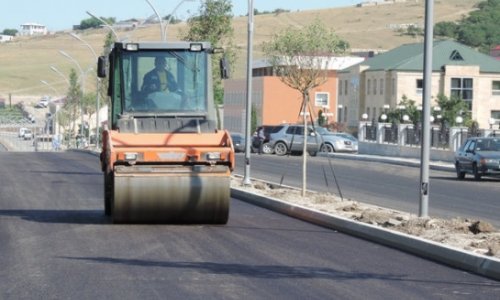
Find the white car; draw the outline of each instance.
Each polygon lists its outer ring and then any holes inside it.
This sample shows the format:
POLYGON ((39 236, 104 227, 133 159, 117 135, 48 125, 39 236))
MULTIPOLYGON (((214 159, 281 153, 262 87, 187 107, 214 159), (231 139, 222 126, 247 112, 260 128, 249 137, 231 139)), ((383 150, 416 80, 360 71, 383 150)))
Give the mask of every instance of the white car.
POLYGON ((43 108, 47 107, 50 101, 50 97, 46 96, 45 96, 41 98, 38 103, 35 107, 38 108, 43 108))
POLYGON ((28 129, 24 127, 23 127, 19 129, 18 136, 19 138, 23 138, 24 136, 25 131, 29 130, 28 129))
POLYGON ((25 140, 31 140, 33 138, 33 134, 31 130, 27 129, 26 129, 24 133, 23 138, 25 140))

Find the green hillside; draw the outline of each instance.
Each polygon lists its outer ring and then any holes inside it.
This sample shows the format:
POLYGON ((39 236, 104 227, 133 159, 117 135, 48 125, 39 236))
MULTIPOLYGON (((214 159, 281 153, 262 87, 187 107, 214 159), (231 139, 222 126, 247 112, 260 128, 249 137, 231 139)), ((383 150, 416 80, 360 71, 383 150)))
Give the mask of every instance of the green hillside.
MULTIPOLYGON (((289 26, 305 26, 317 18, 335 30, 340 37, 348 41, 353 49, 388 50, 403 44, 418 41, 421 37, 413 38, 407 35, 401 35, 395 28, 409 24, 423 26, 425 11, 425 0, 409 0, 403 3, 362 7, 351 7, 304 11, 296 11, 287 13, 259 15, 255 16, 254 41, 254 60, 262 57, 260 46, 262 42, 268 40, 274 32, 289 26)), ((36 98, 44 94, 54 96, 65 95, 67 88, 67 84, 62 76, 51 70, 51 66, 55 67, 63 73, 68 75, 71 68, 77 69, 76 64, 59 53, 61 49, 77 60, 83 69, 94 68, 94 56, 87 47, 66 32, 60 32, 43 37, 19 38, 12 42, 0 44, 0 98, 7 98, 11 92, 13 101, 36 98), (42 83, 41 80, 48 82, 50 87, 42 83)), ((458 20, 474 9, 474 5, 482 1, 460 0, 435 0, 435 9, 434 16, 435 22, 458 20)), ((238 48, 238 60, 233 74, 233 78, 244 78, 246 69, 247 17, 236 16, 233 21, 235 32, 235 43, 238 48)), ((159 26, 153 25, 130 31, 118 31, 120 37, 130 40, 157 40, 160 36, 159 26)), ((101 53, 107 29, 85 31, 77 33, 91 45, 97 53, 101 53)), ((180 32, 187 30, 185 23, 169 25, 169 39, 177 41, 180 32)), ((85 81, 85 89, 95 89, 95 71, 91 70, 85 81)), ((76 24, 81 20, 75 20, 76 24)))

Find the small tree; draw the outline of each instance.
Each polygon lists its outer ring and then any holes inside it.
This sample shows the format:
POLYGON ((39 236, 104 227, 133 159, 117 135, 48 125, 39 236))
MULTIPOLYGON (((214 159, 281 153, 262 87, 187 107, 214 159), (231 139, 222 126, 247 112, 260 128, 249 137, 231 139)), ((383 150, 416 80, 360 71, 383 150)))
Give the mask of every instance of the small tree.
POLYGON ((63 109, 68 112, 69 118, 71 120, 73 120, 70 130, 71 134, 75 134, 76 122, 78 115, 79 117, 80 107, 80 102, 82 98, 82 92, 80 84, 78 81, 78 77, 75 70, 71 69, 69 77, 70 85, 68 89, 66 100, 65 105, 64 103, 63 109))
MULTIPOLYGON (((328 65, 333 60, 336 55, 345 53, 349 46, 348 43, 342 40, 335 34, 333 30, 326 29, 324 25, 317 19, 307 27, 301 28, 289 27, 278 33, 273 36, 270 41, 263 44, 263 50, 273 68, 280 77, 281 81, 290 87, 298 91, 302 96, 301 112, 305 112, 309 110, 311 117, 313 113, 310 107, 309 99, 309 95, 312 89, 325 83, 328 78, 328 65)), ((306 186, 306 143, 304 142, 303 155, 303 180, 302 195, 305 196, 306 186)), ((307 137, 307 118, 304 117, 304 140, 305 142, 307 137)))
MULTIPOLYGON (((225 54, 229 61, 230 65, 234 65, 235 55, 233 40, 234 31, 232 25, 232 4, 230 0, 207 0, 201 5, 199 15, 188 20, 188 31, 182 39, 189 41, 209 41, 213 47, 221 47, 225 46, 225 54)), ((213 67, 214 96, 216 104, 223 104, 223 88, 219 70, 213 67)), ((218 66, 219 55, 213 55, 212 65, 218 66)))
POLYGON ((456 126, 456 117, 459 116, 463 117, 465 125, 471 123, 471 117, 468 111, 467 103, 460 98, 456 96, 452 96, 449 98, 443 94, 439 94, 437 97, 437 105, 441 108, 442 122, 445 122, 451 126, 456 126))

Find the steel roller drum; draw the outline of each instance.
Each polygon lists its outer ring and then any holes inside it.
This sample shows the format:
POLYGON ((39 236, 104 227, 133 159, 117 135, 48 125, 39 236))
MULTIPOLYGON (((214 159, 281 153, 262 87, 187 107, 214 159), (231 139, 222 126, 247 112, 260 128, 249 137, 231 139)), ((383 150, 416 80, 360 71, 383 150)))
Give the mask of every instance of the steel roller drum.
POLYGON ((228 167, 224 166, 120 166, 115 169, 114 176, 114 194, 112 205, 112 219, 114 223, 190 223, 223 224, 227 223, 229 211, 230 193, 230 173, 228 167))

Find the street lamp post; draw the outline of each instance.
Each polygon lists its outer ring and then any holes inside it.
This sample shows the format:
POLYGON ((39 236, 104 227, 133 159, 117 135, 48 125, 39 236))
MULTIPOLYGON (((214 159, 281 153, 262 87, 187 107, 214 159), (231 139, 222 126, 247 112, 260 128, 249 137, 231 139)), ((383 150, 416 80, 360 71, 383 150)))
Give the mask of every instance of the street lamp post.
POLYGON ((51 85, 46 81, 44 80, 40 80, 40 82, 52 89, 56 94, 59 94, 57 90, 51 85))
MULTIPOLYGON (((79 70, 81 75, 80 74, 82 85, 82 95, 85 89, 85 73, 78 62, 71 56, 69 54, 62 50, 59 50, 60 55, 61 54, 73 62, 77 66, 79 70)), ((82 100, 84 99, 80 99, 80 107, 81 123, 80 134, 83 138, 83 128, 84 124, 83 115, 82 100)))
MULTIPOLYGON (((99 96, 100 92, 101 82, 100 78, 96 76, 96 134, 96 139, 95 137, 96 144, 96 148, 98 148, 99 142, 99 120, 100 102, 100 98, 99 96)), ((69 34, 76 39, 80 41, 90 49, 95 59, 96 64, 97 63, 98 57, 96 53, 89 43, 84 40, 77 35, 73 33, 69 34)), ((90 134, 90 127, 89 129, 89 136, 90 134)))
POLYGON ((248 32, 247 55, 247 84, 246 107, 246 136, 245 159, 245 164, 243 184, 246 185, 251 185, 250 176, 250 151, 251 143, 250 139, 251 135, 251 123, 252 83, 252 59, 253 37, 253 17, 254 13, 253 6, 253 0, 248 0, 248 32))
POLYGON ((50 66, 51 70, 55 72, 63 78, 68 85, 70 85, 70 83, 67 77, 55 67, 54 66, 50 66))
POLYGON ((165 41, 165 38, 164 27, 162 19, 160 15, 156 9, 153 5, 149 0, 145 0, 150 6, 154 12, 157 17, 159 21, 160 27, 160 32, 162 41, 165 41))
POLYGON ((167 35, 168 31, 167 30, 170 23, 172 19, 172 17, 180 6, 185 2, 192 2, 196 0, 181 0, 177 5, 172 11, 170 14, 168 19, 165 25, 165 27, 163 33, 164 34, 163 39, 165 42, 167 39, 167 35))
POLYGON ((97 19, 98 20, 103 23, 103 25, 109 29, 113 34, 114 35, 116 40, 119 40, 118 35, 111 25, 103 19, 99 17, 96 16, 88 11, 86 11, 87 14, 92 17, 97 19))

